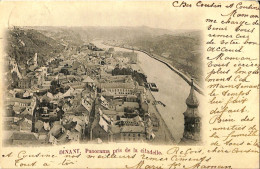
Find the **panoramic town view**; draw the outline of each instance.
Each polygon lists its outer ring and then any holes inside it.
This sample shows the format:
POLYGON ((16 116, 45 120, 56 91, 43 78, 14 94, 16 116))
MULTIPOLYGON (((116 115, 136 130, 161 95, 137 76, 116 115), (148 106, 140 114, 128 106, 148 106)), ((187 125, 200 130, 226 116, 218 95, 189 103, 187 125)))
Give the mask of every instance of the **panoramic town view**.
POLYGON ((201 111, 200 100, 203 96, 202 87, 202 74, 200 42, 200 31, 180 31, 176 32, 146 27, 85 28, 49 27, 14 27, 7 30, 7 36, 5 80, 5 97, 4 132, 3 143, 7 146, 57 145, 69 143, 131 143, 135 142, 155 144, 198 144, 201 140, 201 111))

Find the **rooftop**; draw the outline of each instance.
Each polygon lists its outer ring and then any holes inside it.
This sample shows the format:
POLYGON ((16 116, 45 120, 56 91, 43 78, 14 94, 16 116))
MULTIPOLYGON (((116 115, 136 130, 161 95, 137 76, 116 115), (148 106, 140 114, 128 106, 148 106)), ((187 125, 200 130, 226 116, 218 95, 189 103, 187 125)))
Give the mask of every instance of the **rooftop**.
POLYGON ((33 133, 19 132, 14 132, 10 138, 10 139, 15 140, 37 140, 37 138, 35 134, 33 133))
POLYGON ((145 133, 145 128, 141 126, 122 126, 120 130, 121 133, 145 133))

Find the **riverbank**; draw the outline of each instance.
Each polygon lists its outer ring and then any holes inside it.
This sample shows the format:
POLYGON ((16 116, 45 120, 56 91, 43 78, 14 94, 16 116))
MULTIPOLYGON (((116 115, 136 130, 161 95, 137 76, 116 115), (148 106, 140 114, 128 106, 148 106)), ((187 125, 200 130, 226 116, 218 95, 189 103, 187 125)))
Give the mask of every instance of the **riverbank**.
MULTIPOLYGON (((190 85, 191 83, 191 79, 174 67, 169 63, 158 58, 154 56, 152 55, 154 54, 149 53, 146 51, 140 49, 134 48, 134 50, 145 53, 145 54, 154 59, 158 61, 163 63, 164 64, 177 74, 190 85)), ((133 48, 120 46, 121 45, 108 44, 110 43, 103 42, 104 45, 107 45, 115 47, 127 49, 129 50, 133 50, 133 48)), ((194 89, 199 93, 203 95, 204 95, 203 89, 198 85, 199 84, 194 83, 194 89)))
MULTIPOLYGON (((190 91, 190 86, 181 76, 171 69, 164 63, 157 60, 143 52, 139 51, 135 51, 138 55, 137 59, 139 66, 147 77, 147 80, 156 84, 159 89, 159 92, 153 92, 147 91, 147 95, 151 95, 148 97, 160 101, 166 105, 164 106, 151 104, 154 102, 149 102, 149 109, 150 109, 157 114, 158 119, 162 119, 162 124, 166 124, 161 131, 156 133, 158 136, 156 142, 164 141, 162 143, 164 144, 165 140, 172 140, 167 137, 169 130, 174 140, 174 144, 178 144, 181 140, 183 136, 184 126, 184 117, 183 113, 187 110, 186 100, 189 95, 190 91), (165 126, 166 130, 162 130, 165 126)), ((97 41, 93 44, 95 44, 99 47, 108 49, 109 48, 114 48, 115 51, 131 52, 133 49, 129 49, 106 45, 101 41, 97 41)), ((204 98, 201 94, 196 91, 195 93, 197 97, 201 104, 199 105, 203 105, 204 98)), ((199 112, 203 113, 203 106, 198 107, 199 112)))
POLYGON ((175 140, 162 116, 161 115, 157 107, 157 105, 153 105, 152 103, 157 100, 155 98, 149 89, 146 94, 147 97, 150 102, 148 103, 149 105, 149 112, 152 116, 152 113, 159 121, 159 127, 157 131, 154 131, 155 137, 155 138, 151 144, 176 144, 175 140))
MULTIPOLYGON (((146 97, 148 101, 149 110, 148 111, 151 116, 156 118, 158 120, 159 124, 158 129, 153 131, 155 135, 155 137, 153 140, 149 141, 150 144, 161 145, 161 144, 168 145, 177 144, 176 140, 172 133, 172 132, 165 121, 161 114, 161 112, 157 109, 163 106, 161 105, 152 104, 158 100, 152 95, 157 93, 151 93, 153 92, 148 89, 147 88, 146 97)), ((144 74, 146 74, 143 70, 140 64, 141 64, 140 61, 138 61, 137 66, 140 71, 144 74)), ((106 46, 106 48, 110 47, 110 45, 107 45, 101 42, 101 44, 106 46)), ((123 50, 127 50, 129 49, 119 48, 118 49, 123 50)), ((100 46, 93 42, 95 44, 99 47, 100 46)), ((115 50, 117 50, 116 47, 115 50)), ((113 47, 112 45, 111 47, 113 47)))

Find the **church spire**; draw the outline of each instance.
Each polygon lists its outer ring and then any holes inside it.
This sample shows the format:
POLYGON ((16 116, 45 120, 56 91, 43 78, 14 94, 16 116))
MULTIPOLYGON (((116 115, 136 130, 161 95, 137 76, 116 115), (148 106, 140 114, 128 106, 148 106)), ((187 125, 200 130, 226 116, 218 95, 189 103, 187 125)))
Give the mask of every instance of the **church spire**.
POLYGON ((190 93, 187 99, 186 100, 186 105, 191 108, 197 108, 199 105, 199 103, 194 91, 193 77, 191 80, 191 84, 190 84, 191 86, 190 93))
POLYGON ((191 79, 191 84, 190 82, 191 87, 189 95, 186 100, 187 109, 184 113, 184 123, 185 121, 184 127, 183 140, 187 140, 199 141, 200 139, 200 118, 198 110, 199 103, 195 93, 194 88, 193 79, 191 79))
POLYGON ((37 68, 38 64, 38 57, 37 53, 35 53, 34 58, 34 66, 36 66, 37 68))

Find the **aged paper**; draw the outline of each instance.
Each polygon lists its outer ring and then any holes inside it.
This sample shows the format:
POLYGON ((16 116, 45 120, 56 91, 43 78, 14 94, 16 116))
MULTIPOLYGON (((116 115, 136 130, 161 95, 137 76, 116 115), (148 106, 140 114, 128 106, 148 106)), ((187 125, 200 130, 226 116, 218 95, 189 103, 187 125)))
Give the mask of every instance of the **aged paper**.
POLYGON ((181 168, 191 169, 195 168, 220 169, 243 168, 259 168, 259 3, 254 1, 90 1, 54 2, 46 1, 32 2, 0 2, 1 96, 1 135, 0 168, 158 168, 168 169, 181 168))

